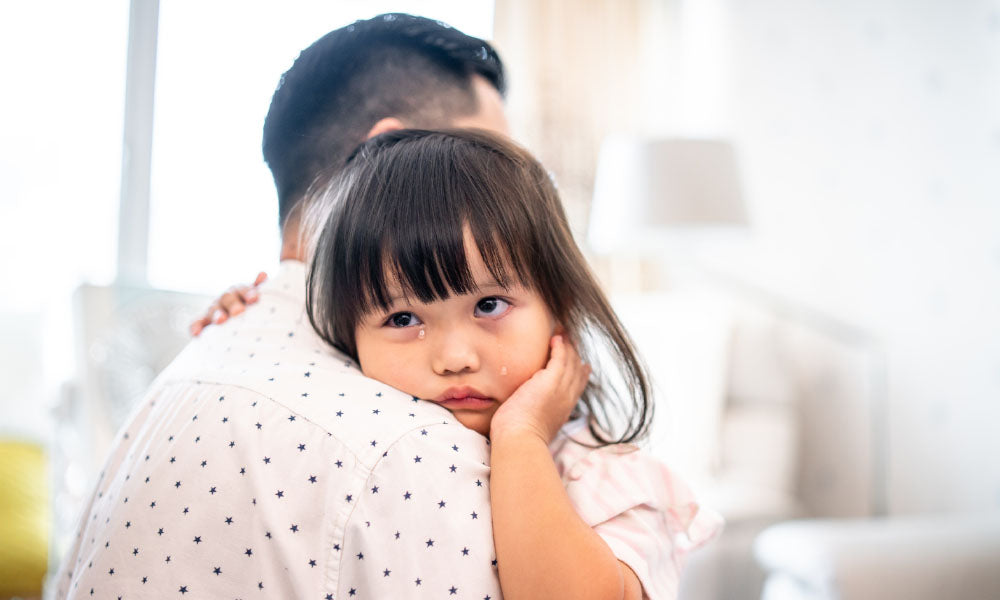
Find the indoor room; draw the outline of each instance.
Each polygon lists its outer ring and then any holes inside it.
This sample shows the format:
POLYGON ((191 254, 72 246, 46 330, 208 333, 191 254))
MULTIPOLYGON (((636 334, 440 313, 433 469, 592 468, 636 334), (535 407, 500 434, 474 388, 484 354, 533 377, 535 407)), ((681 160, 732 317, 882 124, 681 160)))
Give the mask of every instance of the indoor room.
MULTIPOLYGON (((203 574, 215 586, 236 569, 261 597, 499 597, 523 597, 515 575, 503 568, 508 539, 546 549, 506 530, 505 502, 488 490, 473 515, 494 513, 480 545, 455 550, 484 554, 489 593, 435 581, 474 576, 450 558, 409 592, 377 592, 418 560, 397 551, 398 566, 376 564, 381 545, 365 546, 374 575, 352 585, 336 554, 357 534, 324 504, 313 505, 325 558, 290 551, 268 564, 200 542, 156 553, 154 571, 166 587, 144 592, 128 561, 163 541, 153 528, 145 545, 113 543, 121 531, 100 532, 98 515, 138 530, 155 522, 113 498, 166 502, 131 492, 183 431, 155 393, 188 362, 201 373, 218 368, 236 388, 264 385, 280 359, 228 364, 229 336, 244 362, 265 351, 237 335, 263 314, 290 258, 299 266, 299 306, 338 289, 322 277, 323 220, 313 230, 313 209, 286 213, 275 145, 261 144, 284 88, 293 95, 300 53, 331 31, 416 16, 472 42, 460 89, 476 98, 459 119, 441 121, 419 108, 423 79, 394 75, 401 104, 339 102, 337 111, 372 111, 372 123, 344 133, 347 150, 294 182, 312 205, 336 209, 385 150, 368 138, 390 140, 402 129, 483 128, 487 146, 546 175, 531 181, 558 205, 530 226, 561 228, 628 335, 625 343, 583 303, 580 333, 559 317, 547 289, 575 307, 588 289, 530 279, 523 289, 547 299, 552 335, 564 335, 590 372, 569 369, 581 386, 546 439, 565 489, 551 492, 612 559, 623 597, 751 600, 988 599, 1000 593, 1000 397, 1000 4, 997 0, 836 2, 776 0, 291 0, 284 2, 116 0, 94 4, 52 0, 0 7, 0 54, 6 81, 0 112, 0 357, 0 476, 0 598, 219 596, 218 589, 175 578, 197 551, 223 556, 203 574), (602 410, 576 397, 592 393, 627 407, 637 388, 644 411, 609 412, 600 426, 619 440, 594 451, 603 457, 627 446, 649 464, 617 480, 626 497, 650 489, 658 501, 629 500, 667 533, 645 553, 601 529, 615 520, 587 516, 587 492, 573 492, 574 461, 559 462, 561 426, 602 410), (280 575, 286 558, 308 572, 330 574, 305 593, 280 575), (194 360, 190 348, 210 346, 219 354, 194 360)), ((393 379, 409 361, 392 362, 388 378, 369 375, 360 339, 349 344, 310 307, 296 321, 320 353, 356 378, 401 390, 407 403, 435 410, 484 454, 470 461, 501 489, 510 470, 498 468, 498 436, 464 421, 470 392, 449 392, 440 402, 393 379)), ((338 437, 307 405, 338 393, 304 368, 313 388, 286 402, 262 387, 261 398, 338 437)), ((351 454, 366 503, 381 485, 376 462, 394 453, 374 441, 351 454)), ((550 260, 495 232, 495 246, 513 271, 550 260)), ((363 41, 330 81, 372 73, 363 41)), ((446 473, 423 478, 437 496, 426 519, 439 518, 450 498, 446 473)), ((421 317, 412 342, 424 353, 442 348, 431 320, 421 317)), ((411 182, 425 184, 441 163, 417 152, 411 182)), ((516 486, 521 511, 541 497, 541 483, 516 486)), ((462 295, 440 262, 422 275, 462 295)), ((499 170, 483 167, 500 191, 516 185, 499 170)), ((311 157, 287 151, 288 168, 298 174, 311 157)), ((277 443, 261 417, 252 443, 277 443)), ((203 481, 202 456, 191 454, 191 480, 203 481)), ((393 240, 423 235, 417 225, 391 231, 393 240)), ((497 381, 514 379, 515 363, 502 362, 497 381)), ((525 375, 548 372, 555 349, 525 375)), ((221 442, 203 461, 227 460, 221 442)), ((455 42, 439 41, 430 53, 453 52, 455 42)), ((252 499, 286 500, 269 487, 252 499)), ((324 126, 341 128, 342 116, 330 112, 324 126)), ((489 275, 505 286, 480 244, 489 275)), ((206 492, 177 508, 211 502, 206 492)), ((395 181, 372 166, 372 182, 395 181)), ((398 517, 414 529, 424 517, 398 517)), ((304 119, 293 105, 287 124, 304 119)))

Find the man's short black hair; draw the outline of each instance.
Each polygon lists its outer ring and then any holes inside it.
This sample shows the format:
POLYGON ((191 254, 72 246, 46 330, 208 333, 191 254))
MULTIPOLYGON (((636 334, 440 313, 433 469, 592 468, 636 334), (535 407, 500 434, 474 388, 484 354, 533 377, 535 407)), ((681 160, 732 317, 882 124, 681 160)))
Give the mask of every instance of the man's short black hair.
POLYGON ((385 14, 331 31, 304 50, 282 77, 274 94, 263 128, 263 155, 274 177, 279 199, 279 217, 281 225, 312 184, 339 170, 353 149, 363 141, 371 127, 385 117, 399 117, 412 127, 438 128, 450 125, 455 118, 475 113, 478 107, 471 77, 480 74, 503 95, 505 91, 503 64, 493 47, 486 41, 467 35, 440 22, 405 14, 385 14))

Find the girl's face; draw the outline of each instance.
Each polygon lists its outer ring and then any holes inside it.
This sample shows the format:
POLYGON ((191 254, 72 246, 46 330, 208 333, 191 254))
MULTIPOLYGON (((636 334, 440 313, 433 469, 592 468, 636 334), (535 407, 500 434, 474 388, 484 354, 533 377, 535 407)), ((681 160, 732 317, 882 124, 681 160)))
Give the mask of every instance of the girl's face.
POLYGON ((479 288, 478 292, 425 303, 416 299, 406 300, 399 285, 390 285, 391 305, 387 311, 378 310, 363 317, 356 329, 356 342, 359 361, 364 374, 419 398, 436 402, 450 410, 462 425, 488 436, 491 418, 499 406, 523 383, 547 363, 549 352, 549 341, 556 329, 556 324, 544 300, 535 292, 517 284, 503 290, 489 273, 470 235, 466 232, 465 249, 471 272, 479 288))

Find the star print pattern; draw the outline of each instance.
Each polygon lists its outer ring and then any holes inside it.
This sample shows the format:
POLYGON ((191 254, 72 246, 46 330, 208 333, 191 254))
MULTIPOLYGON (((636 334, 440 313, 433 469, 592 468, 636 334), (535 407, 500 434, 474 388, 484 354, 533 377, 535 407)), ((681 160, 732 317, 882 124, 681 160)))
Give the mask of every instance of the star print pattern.
POLYGON ((489 509, 489 448, 484 438, 458 424, 444 408, 402 394, 362 376, 356 367, 317 338, 304 315, 305 265, 285 260, 277 276, 261 288, 261 300, 237 318, 205 330, 158 379, 145 398, 138 401, 109 458, 53 585, 55 598, 179 597, 339 599, 343 598, 500 597, 489 509))

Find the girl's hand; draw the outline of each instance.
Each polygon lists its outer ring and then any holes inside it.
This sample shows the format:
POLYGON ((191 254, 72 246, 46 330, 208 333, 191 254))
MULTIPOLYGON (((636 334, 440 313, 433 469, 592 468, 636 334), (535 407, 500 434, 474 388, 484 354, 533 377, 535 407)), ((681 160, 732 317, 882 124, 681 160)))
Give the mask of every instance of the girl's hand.
POLYGON ((525 382, 498 408, 491 421, 490 437, 494 440, 502 436, 514 434, 525 434, 536 436, 546 444, 550 443, 558 431, 567 421, 586 385, 591 371, 590 366, 582 362, 574 347, 566 342, 562 335, 554 335, 550 342, 551 350, 548 364, 525 382))
POLYGON ((256 302, 259 298, 257 287, 267 279, 267 273, 260 272, 252 285, 236 285, 231 287, 210 306, 202 317, 192 322, 189 329, 192 336, 198 336, 205 327, 213 323, 220 324, 226 321, 229 317, 242 313, 248 305, 256 302))

